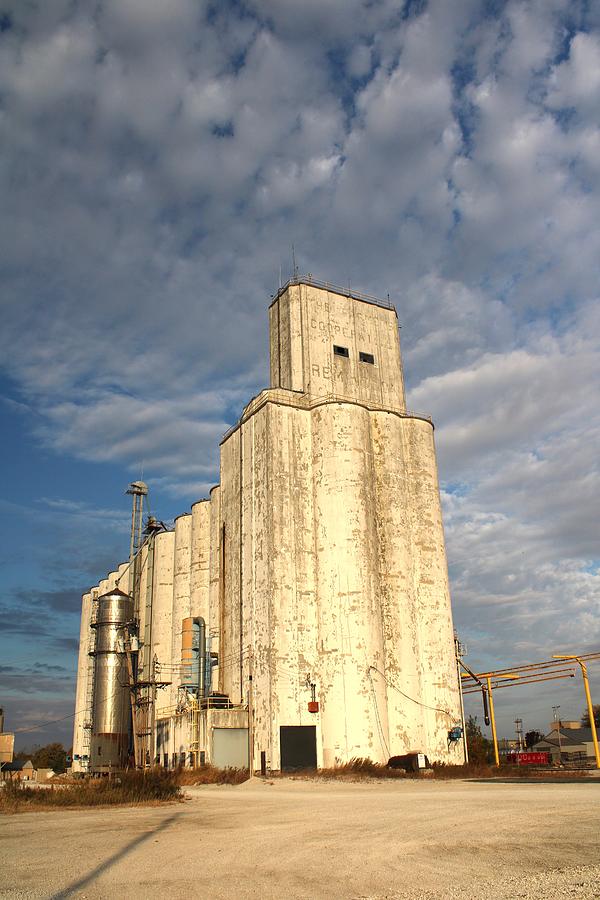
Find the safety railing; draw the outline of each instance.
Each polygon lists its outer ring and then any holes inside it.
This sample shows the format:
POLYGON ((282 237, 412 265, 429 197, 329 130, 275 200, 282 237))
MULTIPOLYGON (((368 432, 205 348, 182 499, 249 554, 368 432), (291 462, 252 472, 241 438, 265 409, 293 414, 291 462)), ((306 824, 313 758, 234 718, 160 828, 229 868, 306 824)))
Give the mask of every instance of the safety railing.
POLYGON ((277 293, 273 295, 273 303, 291 286, 302 284, 316 287, 387 309, 395 309, 390 300, 389 294, 385 300, 367 293, 353 289, 350 285, 342 286, 316 278, 310 273, 303 275, 298 274, 290 278, 278 289, 277 293))

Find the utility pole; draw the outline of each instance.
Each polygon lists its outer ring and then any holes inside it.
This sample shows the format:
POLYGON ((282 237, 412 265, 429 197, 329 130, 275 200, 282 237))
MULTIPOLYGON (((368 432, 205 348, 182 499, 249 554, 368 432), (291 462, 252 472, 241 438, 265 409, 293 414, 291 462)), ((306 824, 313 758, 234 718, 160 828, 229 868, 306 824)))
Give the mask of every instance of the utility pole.
POLYGON ((131 635, 129 627, 126 626, 124 630, 124 641, 127 664, 132 721, 133 745, 134 753, 135 767, 137 768, 139 761, 138 732, 137 709, 136 705, 137 693, 133 667, 131 645, 131 635))
POLYGON ((561 724, 560 719, 558 716, 558 710, 560 709, 560 705, 552 706, 554 717, 554 721, 557 727, 558 740, 559 756, 558 761, 560 766, 562 764, 562 754, 561 731, 561 724))
POLYGON ((454 636, 455 653, 459 693, 463 744, 464 763, 468 764, 469 760, 468 755, 468 749, 466 735, 466 728, 463 693, 462 687, 461 664, 461 660, 462 656, 466 655, 466 650, 464 646, 460 641, 455 631, 454 636))
POLYGON ((254 724, 253 720, 254 716, 253 689, 253 659, 252 650, 249 651, 249 676, 248 699, 248 755, 249 777, 251 780, 253 777, 253 762, 254 740, 254 724))
POLYGON ((521 718, 515 719, 517 743, 517 748, 520 753, 524 748, 523 733, 523 729, 522 727, 523 723, 521 718))
MULTIPOLYGON (((139 563, 137 555, 142 543, 143 513, 144 499, 148 494, 148 487, 143 481, 137 481, 130 484, 126 494, 132 495, 132 513, 130 539, 129 572, 129 593, 136 601, 135 593, 137 585, 137 579, 139 563)), ((137 603, 136 605, 136 615, 138 614, 137 603)))

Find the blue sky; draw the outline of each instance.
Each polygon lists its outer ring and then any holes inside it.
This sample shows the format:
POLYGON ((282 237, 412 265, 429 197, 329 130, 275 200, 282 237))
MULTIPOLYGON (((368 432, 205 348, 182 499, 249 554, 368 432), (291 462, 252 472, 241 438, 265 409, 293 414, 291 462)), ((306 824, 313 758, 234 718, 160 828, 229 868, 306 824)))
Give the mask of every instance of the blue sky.
MULTIPOLYGON (((185 510, 217 480, 218 440, 248 398, 267 383, 267 304, 280 275, 290 273, 292 243, 301 271, 391 298, 399 310, 410 408, 435 417, 455 617, 473 668, 546 659, 551 654, 599 648, 600 592, 597 511, 600 507, 598 448, 600 198, 600 12, 595 4, 550 0, 487 3, 477 0, 408 3, 356 0, 252 0, 243 4, 186 0, 4 0, 0 22, 1 288, 0 372, 2 552, 0 583, 0 700, 22 745, 71 738, 69 719, 39 730, 24 730, 72 713, 78 596, 128 553, 128 481, 143 475, 150 485, 153 511, 166 520, 185 510)), ((509 736, 516 715, 530 728, 544 728, 557 702, 564 717, 581 715, 580 682, 503 691, 497 702, 502 731, 509 736)))

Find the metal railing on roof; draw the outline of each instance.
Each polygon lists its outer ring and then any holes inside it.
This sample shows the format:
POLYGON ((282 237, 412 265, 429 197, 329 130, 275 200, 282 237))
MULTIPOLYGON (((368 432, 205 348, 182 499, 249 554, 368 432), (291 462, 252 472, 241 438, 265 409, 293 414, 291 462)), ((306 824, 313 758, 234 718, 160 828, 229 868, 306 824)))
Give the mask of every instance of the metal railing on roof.
POLYGON ((334 293, 349 297, 387 309, 396 310, 391 302, 389 296, 385 300, 363 292, 354 289, 349 286, 340 286, 328 281, 324 281, 313 277, 310 272, 306 275, 297 275, 290 278, 285 284, 281 286, 273 297, 273 302, 279 298, 290 286, 302 284, 313 286, 330 291, 334 293))

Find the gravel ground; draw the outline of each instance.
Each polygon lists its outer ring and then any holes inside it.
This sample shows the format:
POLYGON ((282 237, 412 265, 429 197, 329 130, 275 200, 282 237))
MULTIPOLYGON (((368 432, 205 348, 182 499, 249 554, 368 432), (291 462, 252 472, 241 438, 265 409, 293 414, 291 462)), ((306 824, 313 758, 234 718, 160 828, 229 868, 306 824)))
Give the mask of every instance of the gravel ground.
POLYGON ((482 880, 473 885, 466 891, 464 887, 456 887, 448 886, 440 891, 418 890, 407 892, 374 895, 356 898, 356 900, 413 900, 462 900, 467 896, 479 900, 555 900, 555 898, 600 898, 600 866, 576 866, 524 877, 512 875, 494 881, 482 880))
POLYGON ((24 813, 0 818, 0 897, 5 898, 173 898, 228 898, 362 900, 449 900, 456 898, 507 900, 600 897, 600 781, 571 784, 512 784, 457 782, 328 783, 282 779, 270 783, 257 780, 238 787, 212 786, 185 789, 190 800, 165 806, 24 813))

